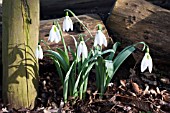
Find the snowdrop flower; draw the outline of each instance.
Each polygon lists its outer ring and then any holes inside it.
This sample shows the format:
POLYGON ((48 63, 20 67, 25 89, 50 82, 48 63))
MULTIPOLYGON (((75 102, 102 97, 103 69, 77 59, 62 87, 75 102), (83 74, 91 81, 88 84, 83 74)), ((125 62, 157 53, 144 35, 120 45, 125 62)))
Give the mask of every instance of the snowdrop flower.
POLYGON ((66 12, 66 15, 63 22, 63 31, 67 31, 68 33, 69 29, 72 31, 73 31, 73 23, 69 16, 68 17, 68 12, 66 12))
POLYGON ((41 47, 41 45, 38 45, 36 49, 36 55, 35 53, 36 57, 36 58, 41 59, 43 59, 43 51, 41 47))
POLYGON ((61 39, 60 31, 59 30, 56 26, 57 25, 53 25, 50 31, 48 41, 52 42, 55 41, 53 42, 58 43, 61 39))
POLYGON ((8 113, 9 112, 6 107, 4 108, 2 108, 2 112, 4 113, 8 113))
POLYGON ((101 47, 102 45, 103 44, 106 48, 107 46, 107 41, 105 36, 102 32, 101 29, 101 25, 99 25, 98 28, 98 30, 95 36, 94 45, 95 46, 97 46, 98 43, 101 47))
POLYGON ((141 63, 141 72, 144 72, 147 68, 148 67, 150 74, 152 71, 153 64, 152 59, 149 53, 149 48, 147 48, 147 51, 144 56, 141 63))
POLYGON ((84 58, 87 58, 88 54, 88 52, 87 47, 84 41, 80 41, 80 43, 79 43, 77 52, 79 59, 81 55, 81 53, 84 58))

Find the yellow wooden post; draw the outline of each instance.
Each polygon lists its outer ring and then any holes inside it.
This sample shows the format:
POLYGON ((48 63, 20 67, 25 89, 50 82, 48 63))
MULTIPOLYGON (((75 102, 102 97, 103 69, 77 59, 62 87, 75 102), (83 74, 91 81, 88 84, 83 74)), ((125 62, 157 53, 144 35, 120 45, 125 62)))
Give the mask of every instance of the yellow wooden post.
POLYGON ((18 109, 19 108, 28 108, 32 109, 34 107, 35 99, 37 95, 38 85, 38 65, 37 60, 35 57, 35 53, 36 47, 38 43, 39 31, 39 0, 3 0, 3 14, 2 19, 3 23, 2 28, 3 26, 2 41, 2 45, 3 79, 3 97, 4 101, 10 105, 10 107, 18 109))

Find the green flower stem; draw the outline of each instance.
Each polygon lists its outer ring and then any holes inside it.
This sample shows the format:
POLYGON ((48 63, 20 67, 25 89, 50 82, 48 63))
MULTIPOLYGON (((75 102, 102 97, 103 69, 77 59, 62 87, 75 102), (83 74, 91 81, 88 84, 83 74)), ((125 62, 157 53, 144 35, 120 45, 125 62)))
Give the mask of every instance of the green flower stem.
POLYGON ((93 36, 90 31, 83 23, 71 10, 67 9, 66 9, 63 11, 70 12, 80 23, 80 25, 81 23, 86 30, 87 30, 91 37, 92 39, 93 37, 93 36))
POLYGON ((87 77, 83 78, 86 79, 84 81, 83 94, 83 99, 85 99, 86 91, 87 91, 87 87, 88 81, 88 75, 86 75, 87 77))
POLYGON ((66 54, 68 59, 69 59, 68 52, 67 48, 66 47, 65 41, 63 36, 61 28, 58 22, 59 21, 54 21, 55 24, 58 28, 60 32, 60 34, 64 48, 64 50, 66 54))
POLYGON ((75 87, 72 87, 73 82, 72 84, 73 80, 72 82, 72 73, 71 75, 71 79, 70 77, 68 84, 69 82, 69 90, 68 88, 69 92, 69 96, 73 96, 73 88, 75 87))
POLYGON ((139 42, 135 44, 132 45, 136 47, 137 45, 142 44, 143 44, 143 48, 142 51, 144 51, 146 47, 146 50, 148 48, 149 50, 149 46, 144 42, 139 42))
MULTIPOLYGON (((80 88, 80 93, 79 91, 80 99, 81 101, 83 98, 83 93, 84 81, 83 83, 84 77, 85 75, 83 74, 85 74, 83 70, 83 73, 81 75, 81 79, 82 79, 80 83, 81 83, 80 88)), ((82 58, 81 62, 82 61, 81 63, 82 65, 85 59, 83 55, 82 54, 82 58)), ((82 36, 81 35, 80 39, 82 42, 84 40, 82 36)))
POLYGON ((40 42, 42 42, 46 45, 49 50, 52 49, 50 47, 44 40, 40 40, 40 42))

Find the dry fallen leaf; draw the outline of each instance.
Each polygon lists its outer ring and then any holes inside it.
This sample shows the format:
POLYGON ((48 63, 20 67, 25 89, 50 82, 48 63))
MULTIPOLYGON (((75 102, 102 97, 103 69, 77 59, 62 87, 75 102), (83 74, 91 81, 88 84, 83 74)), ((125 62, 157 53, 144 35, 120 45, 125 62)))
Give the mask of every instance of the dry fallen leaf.
POLYGON ((149 91, 149 87, 148 84, 143 92, 143 95, 151 93, 149 91))
POLYGON ((165 101, 170 103, 170 95, 163 95, 163 98, 165 101))
POLYGON ((157 94, 155 90, 153 89, 151 89, 150 92, 152 94, 156 96, 157 96, 157 94))
POLYGON ((170 80, 167 78, 161 78, 160 81, 165 84, 170 84, 170 80))
POLYGON ((134 90, 137 94, 141 94, 142 92, 142 90, 140 89, 138 84, 134 82, 132 82, 132 85, 134 90))
POLYGON ((156 90, 159 95, 161 93, 159 87, 156 87, 156 90))
POLYGON ((120 80, 121 85, 125 87, 126 85, 126 80, 120 80))

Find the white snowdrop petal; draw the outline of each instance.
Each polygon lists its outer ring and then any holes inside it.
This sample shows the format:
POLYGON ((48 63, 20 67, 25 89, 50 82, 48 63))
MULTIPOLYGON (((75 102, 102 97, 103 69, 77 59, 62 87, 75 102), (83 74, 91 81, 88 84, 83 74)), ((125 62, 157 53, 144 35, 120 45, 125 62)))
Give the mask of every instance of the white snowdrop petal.
POLYGON ((98 43, 101 47, 102 45, 103 41, 102 37, 103 39, 102 34, 101 30, 98 30, 98 43))
POLYGON ((58 28, 54 25, 53 25, 50 31, 48 41, 53 42, 53 41, 57 43, 61 40, 61 38, 58 28))
POLYGON ((88 54, 88 52, 87 47, 84 41, 81 41, 78 46, 77 54, 80 59, 81 55, 81 53, 83 57, 86 58, 87 58, 88 54))
POLYGON ((152 72, 153 64, 151 56, 149 55, 148 63, 148 67, 150 74, 152 72))
POLYGON ((84 41, 83 44, 83 51, 82 51, 85 58, 87 58, 88 54, 87 46, 86 45, 84 41))
POLYGON ((38 46, 36 49, 35 56, 38 60, 39 57, 39 53, 38 46))
POLYGON ((56 29, 56 36, 55 41, 57 44, 60 40, 61 42, 61 37, 60 33, 58 29, 56 29))
POLYGON ((43 51, 40 45, 39 46, 39 59, 43 59, 43 51))
POLYGON ((98 31, 95 36, 94 42, 94 46, 97 46, 98 42, 98 31))
POLYGON ((144 60, 141 65, 141 72, 143 72, 147 69, 147 65, 146 60, 144 60))
POLYGON ((147 68, 148 64, 147 66, 147 55, 146 53, 142 60, 141 65, 141 72, 144 72, 147 68))
POLYGON ((67 15, 66 20, 66 31, 68 32, 70 28, 70 23, 67 15))
POLYGON ((50 31, 48 41, 53 42, 55 40, 56 34, 55 30, 53 30, 57 27, 54 25, 53 25, 50 31))
POLYGON ((5 112, 8 113, 9 112, 6 107, 4 108, 2 108, 2 112, 5 113, 5 112))
POLYGON ((69 29, 71 29, 72 32, 73 30, 73 23, 70 17, 69 16, 65 16, 63 23, 63 31, 67 31, 68 33, 69 29))
POLYGON ((80 59, 80 56, 82 52, 82 44, 81 41, 78 47, 77 54, 80 59))
POLYGON ((102 46, 102 43, 106 48, 107 46, 107 41, 105 36, 102 32, 101 30, 98 30, 95 36, 94 45, 95 47, 98 43, 98 45, 102 46))
POLYGON ((41 50, 39 54, 39 59, 43 59, 43 52, 41 50))
POLYGON ((107 47, 107 41, 105 36, 101 31, 102 39, 103 42, 102 42, 105 47, 107 47))
POLYGON ((106 48, 107 46, 107 41, 108 40, 104 39, 103 43, 106 48))
POLYGON ((54 40, 54 34, 51 30, 49 36, 48 41, 53 42, 54 40))
POLYGON ((152 72, 153 64, 152 59, 149 53, 145 53, 145 54, 142 60, 141 65, 141 72, 144 72, 147 68, 148 67, 150 74, 152 72))
POLYGON ((38 45, 36 49, 35 56, 37 59, 43 59, 43 51, 40 45, 38 45))
POLYGON ((63 25, 63 31, 67 30, 66 29, 66 20, 64 18, 63 25))
POLYGON ((73 31, 73 23, 71 19, 70 18, 69 16, 69 22, 71 31, 73 31))

